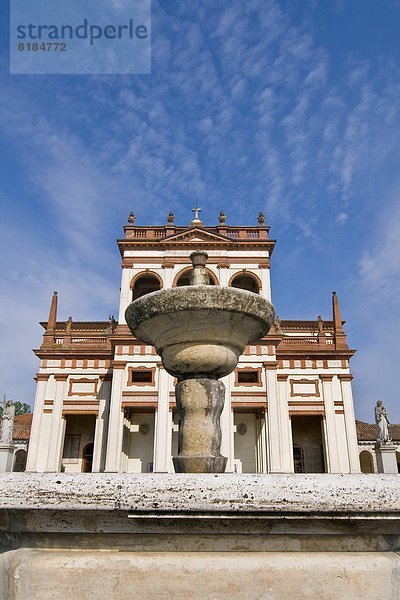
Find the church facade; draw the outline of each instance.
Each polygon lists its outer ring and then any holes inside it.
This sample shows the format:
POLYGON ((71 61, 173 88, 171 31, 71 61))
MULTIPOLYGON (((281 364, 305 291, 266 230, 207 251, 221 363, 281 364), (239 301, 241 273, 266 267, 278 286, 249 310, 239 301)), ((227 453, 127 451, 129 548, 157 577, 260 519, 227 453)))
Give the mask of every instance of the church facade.
MULTIPOLYGON (((26 471, 35 472, 173 472, 172 456, 177 455, 179 422, 175 405, 174 380, 165 370, 153 347, 141 343, 132 336, 125 322, 125 310, 132 300, 156 290, 188 284, 191 251, 203 249, 209 256, 207 265, 212 285, 241 287, 271 300, 270 270, 275 241, 269 238, 269 228, 260 212, 257 226, 227 226, 225 215, 221 211, 218 226, 204 227, 196 208, 194 219, 186 226, 176 226, 171 212, 164 226, 139 226, 132 212, 118 245, 123 260, 118 321, 112 317, 106 322, 84 322, 57 319, 57 293, 52 299, 48 321, 40 324, 44 327, 43 343, 35 352, 40 360, 40 367, 36 376, 37 388, 26 471)), ((349 362, 354 353, 347 345, 337 294, 332 294, 332 317, 310 321, 277 319, 266 337, 246 347, 234 373, 223 379, 226 389, 225 406, 221 417, 222 439, 221 453, 228 457, 227 472, 260 473, 358 473, 360 469, 349 362)))

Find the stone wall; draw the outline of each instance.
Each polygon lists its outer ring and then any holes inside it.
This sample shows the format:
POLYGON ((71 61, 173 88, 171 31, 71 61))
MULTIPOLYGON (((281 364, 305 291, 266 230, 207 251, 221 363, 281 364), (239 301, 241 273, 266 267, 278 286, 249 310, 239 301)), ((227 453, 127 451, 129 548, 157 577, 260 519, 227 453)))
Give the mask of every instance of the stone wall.
POLYGON ((395 475, 193 475, 19 474, 0 474, 0 600, 39 600, 73 598, 119 600, 127 598, 199 598, 281 599, 296 598, 386 600, 400 599, 400 477, 395 475))

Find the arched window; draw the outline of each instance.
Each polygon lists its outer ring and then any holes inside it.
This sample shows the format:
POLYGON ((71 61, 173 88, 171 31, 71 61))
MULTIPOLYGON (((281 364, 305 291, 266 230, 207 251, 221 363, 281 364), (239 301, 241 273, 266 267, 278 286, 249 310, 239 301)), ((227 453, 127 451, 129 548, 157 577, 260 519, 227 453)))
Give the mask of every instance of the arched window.
POLYGON ((14 472, 24 472, 26 467, 27 456, 27 452, 25 450, 21 449, 15 453, 13 469, 14 472))
POLYGON ((258 294, 260 289, 260 286, 255 277, 246 273, 242 273, 234 276, 231 281, 230 284, 231 287, 237 288, 252 292, 258 294))
POLYGON ((363 450, 360 454, 359 458, 360 460, 360 464, 361 472, 369 474, 374 472, 373 458, 371 452, 367 451, 368 450, 363 450))
MULTIPOLYGON (((173 287, 187 286, 191 284, 189 282, 190 274, 192 269, 190 268, 185 270, 179 274, 178 275, 174 282, 173 287)), ((210 285, 218 285, 218 281, 216 280, 215 276, 211 271, 207 269, 207 271, 210 277, 210 285)))
POLYGON ((143 274, 136 278, 133 283, 132 290, 132 295, 133 301, 147 294, 161 289, 161 283, 160 279, 156 276, 152 274, 143 274))

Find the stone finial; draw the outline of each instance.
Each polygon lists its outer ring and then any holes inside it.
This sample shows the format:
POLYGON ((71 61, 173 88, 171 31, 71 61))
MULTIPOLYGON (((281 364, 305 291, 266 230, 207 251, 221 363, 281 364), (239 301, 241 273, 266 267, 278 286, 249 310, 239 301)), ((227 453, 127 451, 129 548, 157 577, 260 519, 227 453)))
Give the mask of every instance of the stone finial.
POLYGON ((167 217, 167 221, 169 224, 173 224, 175 219, 175 216, 173 212, 171 211, 170 211, 167 217))
POLYGON ((258 222, 259 226, 264 226, 265 224, 265 216, 263 212, 259 212, 258 218, 258 222))
POLYGON ((67 332, 70 332, 72 328, 73 321, 72 316, 69 316, 67 321, 66 324, 66 328, 67 332))
POLYGON ((136 219, 136 217, 133 211, 131 211, 127 219, 128 223, 132 225, 135 223, 136 219))
POLYGON ((190 275, 189 284, 192 285, 210 285, 210 278, 205 267, 208 258, 208 254, 204 251, 195 251, 191 253, 190 258, 193 268, 190 275))
POLYGON ((226 223, 227 218, 224 212, 221 210, 219 214, 219 223, 225 225, 226 223))
POLYGON ((317 327, 318 333, 322 333, 323 329, 323 323, 324 323, 322 318, 321 315, 318 315, 317 320, 317 327))

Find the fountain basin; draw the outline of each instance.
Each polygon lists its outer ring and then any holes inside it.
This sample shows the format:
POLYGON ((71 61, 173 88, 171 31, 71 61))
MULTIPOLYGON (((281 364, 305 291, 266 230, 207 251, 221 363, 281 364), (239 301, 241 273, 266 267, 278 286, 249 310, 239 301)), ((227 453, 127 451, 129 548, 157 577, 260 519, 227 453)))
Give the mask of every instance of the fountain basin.
POLYGON ((180 379, 191 377, 206 377, 214 379, 225 376, 233 371, 247 343, 260 339, 267 333, 274 319, 275 312, 271 303, 254 293, 234 288, 221 288, 217 286, 191 285, 154 292, 141 297, 130 304, 125 313, 127 323, 134 335, 144 342, 155 346, 157 353, 161 356, 165 369, 172 375, 180 379))

